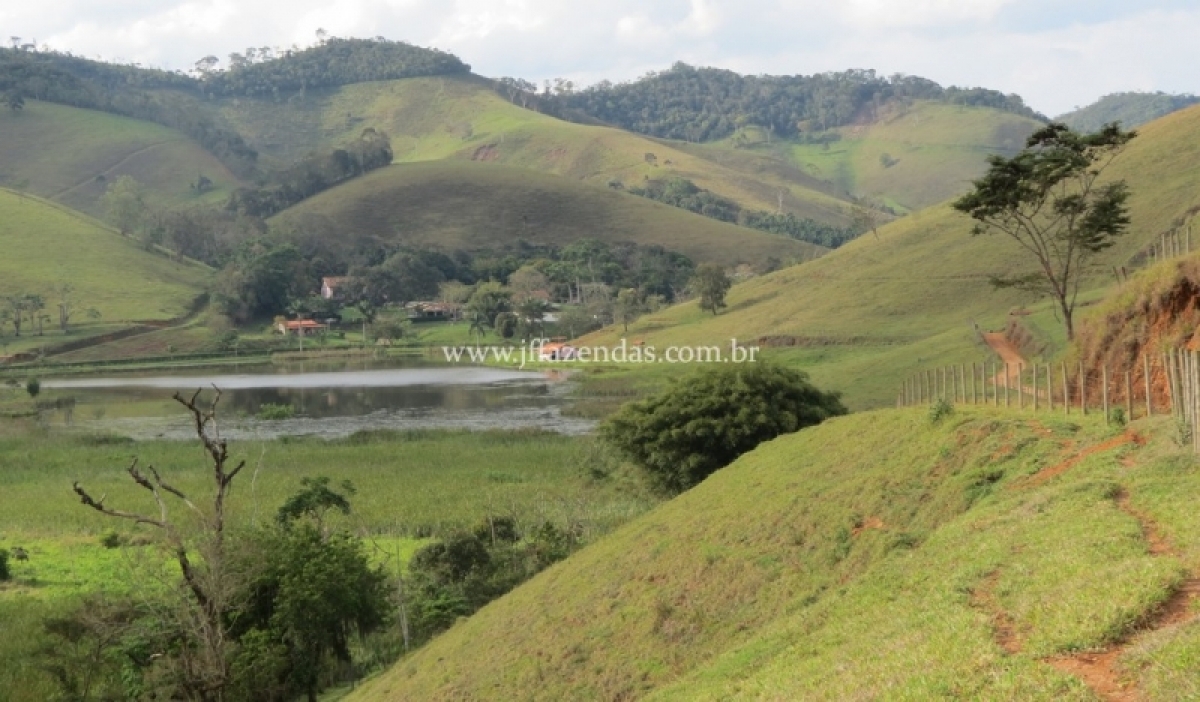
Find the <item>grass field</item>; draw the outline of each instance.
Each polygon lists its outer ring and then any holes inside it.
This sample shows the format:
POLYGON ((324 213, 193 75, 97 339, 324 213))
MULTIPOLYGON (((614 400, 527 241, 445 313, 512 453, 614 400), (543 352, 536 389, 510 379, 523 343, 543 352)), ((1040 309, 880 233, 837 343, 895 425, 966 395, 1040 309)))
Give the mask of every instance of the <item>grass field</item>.
MULTIPOLYGON (((571 557, 459 625, 351 696, 353 700, 616 699, 1096 699, 1079 680, 1046 663, 1047 657, 1103 647, 1129 635, 1180 585, 1185 570, 1200 561, 1200 519, 1188 506, 1200 479, 1195 463, 1171 443, 1168 421, 1135 428, 1154 437, 1146 447, 1117 442, 1085 452, 1118 432, 1093 421, 963 409, 933 424, 922 408, 865 413, 836 420, 763 445, 700 485, 571 557), (1157 529, 1172 544, 1172 553, 1152 555, 1142 529, 1157 529), (1038 474, 1074 457, 1081 459, 1065 472, 1038 474)), ((1152 699, 1183 699, 1196 692, 1200 631, 1195 624, 1157 630, 1120 655, 1121 671, 1156 692, 1152 699)))
MULTIPOLYGON (((598 482, 586 473, 593 451, 589 440, 551 434, 423 432, 406 434, 360 436, 337 442, 302 440, 236 443, 230 455, 249 462, 234 489, 228 512, 232 529, 270 522, 282 501, 299 489, 301 477, 329 476, 335 485, 349 479, 357 487, 352 513, 342 523, 384 549, 405 559, 429 536, 476 524, 487 515, 512 515, 524 526, 548 521, 576 525, 589 540, 646 511, 654 502, 639 487, 614 480, 598 482)), ((154 545, 103 548, 99 537, 112 532, 153 545, 157 532, 107 518, 80 506, 70 486, 76 480, 107 499, 106 503, 135 511, 155 508, 124 472, 133 456, 161 471, 165 477, 194 498, 208 493, 209 474, 195 444, 183 442, 136 443, 63 435, 11 420, 4 423, 0 444, 0 549, 20 546, 29 552, 28 561, 13 561, 13 582, 0 584, 0 702, 47 700, 52 689, 32 654, 40 642, 40 620, 91 592, 122 593, 142 584, 141 569, 163 567, 164 553, 154 545)))
POLYGON ((208 280, 210 270, 190 262, 178 263, 143 250, 133 242, 83 216, 26 195, 0 190, 0 241, 4 241, 4 254, 0 259, 0 297, 29 293, 43 296, 50 320, 43 325, 45 336, 35 337, 26 323, 20 339, 14 338, 11 323, 2 332, 9 353, 112 331, 136 321, 168 320, 185 314, 208 280), (74 309, 70 334, 65 335, 57 328, 59 296, 55 291, 65 282, 73 286, 71 298, 74 309), (99 320, 89 320, 84 312, 91 307, 101 314, 99 320))
MULTIPOLYGON (((893 403, 899 383, 913 371, 951 363, 968 363, 990 357, 974 329, 1001 330, 1011 309, 1029 307, 1034 324, 1050 333, 1052 348, 1063 349, 1065 344, 1050 304, 1012 291, 993 291, 988 277, 1033 271, 1032 261, 1012 242, 1001 235, 971 237, 971 221, 944 205, 914 213, 880 229, 878 237, 866 235, 819 259, 734 286, 726 299, 730 307, 715 317, 690 302, 644 317, 631 326, 627 337, 658 346, 742 343, 796 344, 774 354, 809 371, 820 385, 844 391, 854 409, 893 403)), ((1088 279, 1081 305, 1099 300, 1113 281, 1112 266, 1144 267, 1146 249, 1164 231, 1192 217, 1200 199, 1200 108, 1191 108, 1145 126, 1110 171, 1112 177, 1127 179, 1132 192, 1129 204, 1133 223, 1129 233, 1097 259, 1094 274, 1088 279)), ((584 338, 582 344, 614 344, 623 334, 611 328, 584 338)))
POLYGON ((615 180, 632 187, 647 178, 683 177, 753 209, 775 211, 782 192, 785 210, 826 222, 845 223, 849 213, 848 204, 838 190, 777 159, 729 158, 722 148, 711 153, 687 149, 681 144, 651 139, 616 129, 565 122, 510 103, 475 76, 412 79, 351 85, 328 91, 310 91, 304 98, 280 104, 267 100, 240 99, 220 103, 221 115, 261 152, 263 159, 287 164, 315 148, 346 142, 370 126, 390 135, 397 163, 440 160, 480 160, 525 168, 604 186, 615 180), (647 153, 655 154, 655 164, 647 162, 647 153))
POLYGON ((908 106, 896 104, 885 107, 876 123, 838 128, 841 140, 824 147, 814 144, 778 144, 770 148, 812 176, 833 182, 847 192, 880 200, 901 212, 910 212, 937 204, 968 189, 971 180, 982 174, 986 167, 985 157, 994 153, 1013 155, 1024 146, 1024 139, 1041 124, 1028 118, 992 109, 920 101, 908 106))
POLYGON ((159 125, 101 112, 29 100, 21 112, 4 111, 0 116, 0 186, 21 189, 96 216, 104 214, 99 199, 108 184, 127 174, 142 184, 155 204, 175 205, 195 202, 220 203, 237 184, 237 179, 209 153, 178 132, 159 125), (211 180, 215 188, 199 195, 189 187, 202 174, 211 180))
POLYGON ((655 244, 686 254, 696 261, 716 261, 728 265, 743 263, 763 264, 770 256, 787 261, 809 260, 826 251, 822 247, 717 221, 662 204, 602 187, 520 168, 486 163, 437 162, 394 165, 327 191, 284 212, 279 218, 315 213, 329 217, 340 226, 406 244, 446 249, 482 249, 521 239, 532 243, 564 245, 587 236, 610 242, 635 242, 645 245, 655 244))

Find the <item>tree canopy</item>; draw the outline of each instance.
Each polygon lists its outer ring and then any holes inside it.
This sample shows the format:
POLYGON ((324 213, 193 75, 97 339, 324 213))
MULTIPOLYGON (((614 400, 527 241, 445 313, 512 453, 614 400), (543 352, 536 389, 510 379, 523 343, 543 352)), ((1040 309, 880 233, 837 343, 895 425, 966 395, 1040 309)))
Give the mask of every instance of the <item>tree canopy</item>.
POLYGON ((1080 286, 1091 256, 1112 246, 1130 223, 1126 205, 1129 190, 1123 180, 1103 182, 1100 176, 1137 133, 1123 131, 1113 123, 1094 134, 1079 135, 1060 123, 1054 123, 1030 135, 1025 149, 1014 157, 990 156, 988 173, 974 183, 974 189, 956 201, 952 206, 976 220, 973 234, 1000 232, 1008 236, 1030 255, 1038 270, 1026 274, 993 276, 992 285, 1022 289, 1040 295, 1050 295, 1058 304, 1069 340, 1073 338, 1073 315, 1080 286))
POLYGON ((717 68, 698 68, 679 62, 666 71, 651 73, 633 82, 617 84, 603 82, 579 92, 561 90, 550 101, 564 109, 564 117, 576 112, 644 135, 700 142, 729 137, 744 125, 758 125, 777 135, 789 137, 848 124, 864 110, 871 114, 886 102, 895 98, 936 100, 950 103, 992 107, 1038 119, 1046 119, 1025 105, 1020 97, 982 88, 943 87, 927 79, 899 74, 888 77, 879 75, 873 70, 854 70, 805 76, 748 76, 717 68))
POLYGON ((656 396, 625 405, 602 424, 599 433, 611 444, 648 472, 652 480, 667 491, 681 491, 689 488, 763 442, 847 412, 836 393, 823 392, 809 383, 806 374, 767 363, 742 364, 705 367, 656 396))

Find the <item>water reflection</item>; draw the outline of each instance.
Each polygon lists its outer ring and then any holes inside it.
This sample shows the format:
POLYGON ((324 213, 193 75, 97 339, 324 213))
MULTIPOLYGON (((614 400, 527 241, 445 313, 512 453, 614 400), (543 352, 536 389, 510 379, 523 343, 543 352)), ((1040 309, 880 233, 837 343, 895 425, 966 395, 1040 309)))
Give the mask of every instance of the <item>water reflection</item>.
POLYGON ((332 438, 367 429, 457 428, 464 429, 535 428, 574 434, 590 431, 594 422, 563 416, 562 409, 569 404, 570 384, 562 377, 537 373, 473 367, 315 369, 302 371, 294 366, 283 373, 278 366, 266 366, 250 372, 203 374, 181 372, 84 378, 46 379, 41 385, 58 396, 71 396, 82 411, 75 412, 75 425, 88 430, 112 431, 138 438, 189 438, 188 421, 168 399, 176 392, 216 386, 222 390, 222 432, 229 438, 308 434, 332 438), (264 405, 289 405, 295 409, 296 417, 282 420, 265 420, 257 418, 264 405))

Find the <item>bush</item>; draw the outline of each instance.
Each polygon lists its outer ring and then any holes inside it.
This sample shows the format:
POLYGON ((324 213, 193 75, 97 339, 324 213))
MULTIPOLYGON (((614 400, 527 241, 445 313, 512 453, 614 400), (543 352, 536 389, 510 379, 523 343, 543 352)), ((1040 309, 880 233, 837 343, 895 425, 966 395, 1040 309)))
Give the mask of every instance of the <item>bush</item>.
POLYGON ((949 401, 944 398, 939 398, 930 408, 929 418, 931 423, 938 423, 940 420, 953 414, 954 410, 953 406, 949 401))
POLYGON ((749 364, 725 364, 704 369, 684 379, 656 397, 626 404, 600 426, 601 436, 646 471, 659 487, 675 493, 689 488, 764 441, 817 424, 830 417, 847 413, 837 394, 820 391, 808 382, 806 374, 766 363, 749 364))
POLYGON ((259 407, 258 418, 264 420, 281 420, 290 419, 295 416, 295 409, 291 404, 265 403, 259 407))
POLYGON ((8 581, 11 577, 8 561, 10 553, 5 549, 0 549, 0 582, 8 581))
POLYGON ((40 393, 40 380, 35 377, 29 379, 26 384, 26 390, 31 398, 36 398, 40 393))
POLYGON ((126 540, 122 535, 114 531, 111 531, 104 534, 100 537, 100 544, 107 549, 115 549, 125 544, 126 540))

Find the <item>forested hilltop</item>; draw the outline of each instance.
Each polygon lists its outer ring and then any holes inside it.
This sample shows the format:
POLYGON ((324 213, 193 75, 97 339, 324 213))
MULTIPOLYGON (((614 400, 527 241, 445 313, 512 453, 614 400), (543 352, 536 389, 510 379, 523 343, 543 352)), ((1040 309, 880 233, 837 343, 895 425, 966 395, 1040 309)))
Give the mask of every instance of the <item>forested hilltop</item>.
POLYGON ((650 74, 634 82, 615 84, 605 81, 576 93, 568 82, 558 82, 553 102, 563 108, 563 115, 569 118, 576 112, 645 135, 699 142, 726 138, 747 125, 759 126, 780 137, 799 137, 848 124, 859 118, 874 119, 876 110, 892 100, 930 100, 965 105, 991 107, 1047 122, 1047 118, 1028 107, 1020 96, 983 88, 944 87, 928 79, 906 75, 880 76, 873 70, 853 70, 804 76, 748 76, 724 69, 695 67, 679 62, 666 71, 650 74))
POLYGON ((281 101, 304 95, 307 89, 339 86, 359 82, 466 73, 471 68, 451 54, 378 38, 369 40, 329 38, 310 48, 277 52, 267 47, 231 54, 226 70, 217 70, 219 59, 209 55, 196 62, 194 75, 91 60, 56 51, 36 51, 25 48, 0 49, 0 93, 11 107, 26 98, 97 110, 155 122, 187 134, 220 159, 232 171, 245 177, 254 173, 258 155, 237 132, 222 123, 201 102, 214 97, 267 96, 281 101))
POLYGON ((1058 119, 1077 131, 1084 132, 1093 132, 1099 130, 1103 125, 1118 121, 1126 128, 1133 128, 1150 122, 1158 118, 1200 102, 1200 97, 1188 94, 1174 95, 1164 93, 1122 92, 1104 96, 1095 103, 1062 115, 1058 119))

